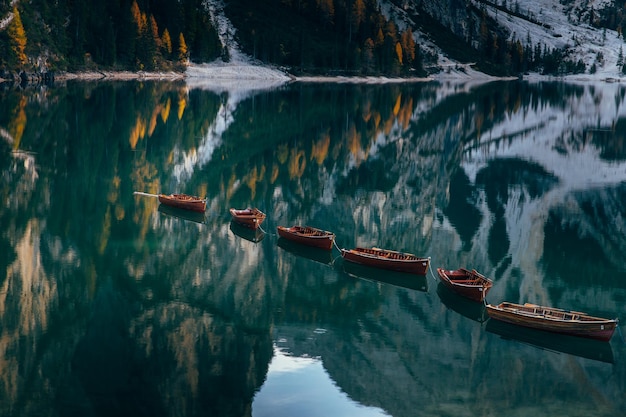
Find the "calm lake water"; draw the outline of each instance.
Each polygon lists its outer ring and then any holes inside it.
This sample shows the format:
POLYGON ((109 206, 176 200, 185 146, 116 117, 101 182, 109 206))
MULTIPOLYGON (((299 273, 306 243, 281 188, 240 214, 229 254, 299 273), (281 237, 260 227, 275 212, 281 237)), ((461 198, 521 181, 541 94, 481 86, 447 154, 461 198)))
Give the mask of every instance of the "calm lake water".
POLYGON ((433 268, 472 267, 495 280, 487 301, 533 302, 626 321, 626 85, 535 83, 515 81, 475 85, 435 83, 370 85, 296 83, 268 90, 220 89, 166 82, 74 83, 43 89, 0 89, 0 289, 0 416, 302 416, 611 416, 626 415, 626 343, 620 327, 609 343, 533 332, 487 320, 483 305, 460 299, 439 286, 433 268), (338 247, 377 246, 431 257, 431 268, 425 277, 410 277, 344 264, 336 247, 331 253, 294 246, 276 237, 276 226, 298 224, 334 230, 338 247), (134 191, 196 194, 209 198, 204 217, 160 207, 156 198, 133 195, 134 191), (231 224, 228 209, 256 206, 268 215, 257 234, 231 224))

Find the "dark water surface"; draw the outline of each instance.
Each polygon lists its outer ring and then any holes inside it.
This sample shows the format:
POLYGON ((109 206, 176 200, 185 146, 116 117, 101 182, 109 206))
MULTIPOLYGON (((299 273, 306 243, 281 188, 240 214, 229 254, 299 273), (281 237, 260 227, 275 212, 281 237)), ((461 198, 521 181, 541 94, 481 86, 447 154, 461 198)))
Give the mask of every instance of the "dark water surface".
POLYGON ((626 416, 626 343, 620 327, 609 343, 530 331, 488 320, 484 308, 450 293, 434 279, 436 266, 475 268, 495 281, 487 301, 533 302, 626 321, 626 86, 611 84, 524 83, 516 81, 470 86, 431 83, 398 85, 293 84, 267 92, 221 91, 170 83, 85 83, 40 90, 0 90, 0 358, 0 416, 496 416, 626 416), (337 233, 337 247, 376 246, 432 257, 426 278, 344 265, 336 247, 331 253, 302 247, 277 239, 276 225, 312 225, 337 233), (207 213, 196 215, 160 207, 156 198, 133 195, 133 191, 195 194, 208 197, 207 213), (231 225, 228 209, 257 206, 268 215, 257 233, 231 225))

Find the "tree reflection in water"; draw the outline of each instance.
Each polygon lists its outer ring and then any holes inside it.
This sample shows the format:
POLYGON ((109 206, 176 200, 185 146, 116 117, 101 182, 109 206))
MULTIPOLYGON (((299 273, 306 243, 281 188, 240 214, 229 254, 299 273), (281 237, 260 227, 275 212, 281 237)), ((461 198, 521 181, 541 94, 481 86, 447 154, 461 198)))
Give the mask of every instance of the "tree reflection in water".
MULTIPOLYGON (((1 91, 0 187, 5 209, 0 210, 0 262, 5 273, 0 280, 0 415, 189 415, 243 416, 278 412, 273 404, 260 402, 288 392, 299 398, 318 387, 325 414, 346 410, 398 416, 452 414, 458 416, 531 413, 540 408, 551 415, 613 416, 625 413, 626 372, 623 346, 612 342, 613 364, 570 353, 555 355, 501 339, 470 312, 471 320, 434 294, 437 286, 430 282, 419 290, 373 277, 357 280, 338 267, 336 250, 325 260, 279 247, 275 225, 306 224, 336 232, 338 246, 378 246, 432 257, 432 266, 472 267, 495 279, 489 301, 526 301, 624 318, 625 278, 622 255, 626 249, 624 199, 624 86, 614 85, 589 86, 555 83, 495 82, 469 89, 456 85, 428 83, 397 85, 294 84, 248 96, 194 89, 175 83, 122 83, 74 84, 42 91, 1 91), (159 212, 157 200, 132 196, 134 191, 207 195, 209 209, 201 220, 159 212), (263 240, 244 238, 230 230, 229 207, 256 206, 268 214, 263 240), (274 372, 280 362, 300 362, 308 364, 284 392, 274 372)), ((292 402, 299 414, 306 410, 303 401, 292 402)))

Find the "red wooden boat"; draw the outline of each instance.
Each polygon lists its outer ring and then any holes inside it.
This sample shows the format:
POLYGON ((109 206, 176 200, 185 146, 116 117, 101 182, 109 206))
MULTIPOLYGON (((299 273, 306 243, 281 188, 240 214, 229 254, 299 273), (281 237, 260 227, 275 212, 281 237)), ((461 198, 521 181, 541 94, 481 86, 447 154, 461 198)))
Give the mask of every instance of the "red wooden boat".
POLYGON ((233 221, 242 225, 248 227, 252 229, 257 229, 266 218, 266 214, 256 208, 237 209, 231 208, 230 211, 233 221))
POLYGON ((443 268, 437 268, 437 272, 442 283, 451 290, 471 300, 479 302, 483 302, 489 290, 491 289, 493 282, 475 270, 470 271, 464 268, 460 268, 456 270, 446 270, 443 268))
POLYGON ((618 319, 609 319, 594 317, 582 312, 570 311, 527 303, 523 304, 504 302, 496 306, 488 304, 486 306, 488 315, 493 319, 521 326, 557 333, 606 341, 610 340, 618 323, 618 319))
POLYGON ((344 260, 364 265, 385 269, 422 275, 426 275, 430 261, 430 258, 419 257, 412 254, 383 249, 377 248, 366 248, 358 247, 353 249, 341 249, 341 254, 344 260))
POLYGON ((177 208, 199 212, 204 212, 206 209, 206 200, 198 197, 184 194, 173 194, 167 195, 163 194, 159 194, 158 197, 160 203, 168 206, 177 208))
POLYGON ((331 250, 335 239, 335 234, 331 232, 308 226, 294 226, 290 227, 278 226, 277 229, 279 236, 297 243, 327 250, 331 250))

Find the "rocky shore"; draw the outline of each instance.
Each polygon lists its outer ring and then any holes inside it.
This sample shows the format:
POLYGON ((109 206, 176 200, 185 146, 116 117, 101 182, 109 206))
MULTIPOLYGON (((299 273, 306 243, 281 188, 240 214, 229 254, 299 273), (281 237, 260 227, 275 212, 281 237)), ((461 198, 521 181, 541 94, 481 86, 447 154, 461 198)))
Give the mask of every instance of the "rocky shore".
POLYGON ((172 71, 166 72, 150 72, 140 71, 136 72, 126 71, 94 71, 90 72, 66 73, 59 73, 55 75, 55 79, 60 80, 98 80, 102 79, 111 80, 176 80, 185 78, 185 74, 181 72, 176 72, 172 71))
POLYGON ((12 72, 0 72, 0 83, 5 82, 24 85, 33 85, 50 84, 57 81, 80 80, 90 81, 105 80, 181 80, 185 78, 185 74, 181 72, 170 71, 168 72, 150 72, 140 71, 136 72, 126 71, 92 71, 70 72, 27 72, 23 71, 18 73, 12 72))

